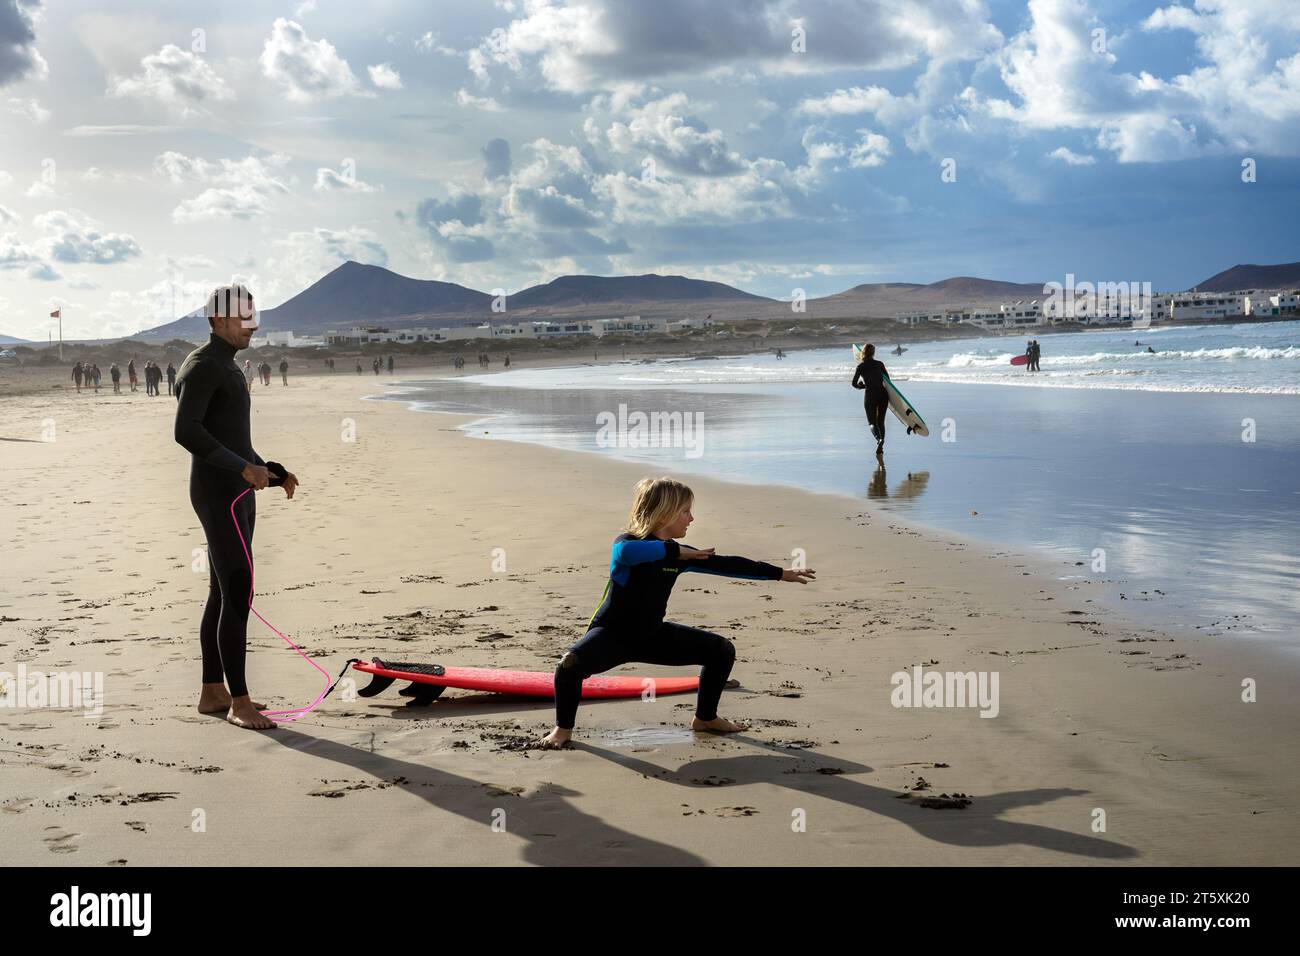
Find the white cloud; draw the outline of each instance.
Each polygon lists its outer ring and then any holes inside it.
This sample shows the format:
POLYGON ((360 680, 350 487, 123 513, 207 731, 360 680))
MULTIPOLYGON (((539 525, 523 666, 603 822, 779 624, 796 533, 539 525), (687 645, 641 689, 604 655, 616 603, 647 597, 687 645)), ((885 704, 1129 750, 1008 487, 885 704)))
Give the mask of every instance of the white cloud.
POLYGON ((34 98, 26 98, 10 97, 7 101, 8 113, 23 116, 35 123, 43 123, 49 119, 51 112, 45 108, 34 98))
POLYGON ((248 156, 241 160, 221 159, 216 162, 189 156, 173 151, 168 151, 155 158, 154 170, 174 183, 195 182, 213 185, 195 197, 184 200, 172 211, 173 222, 184 223, 211 220, 247 220, 264 217, 270 210, 269 200, 273 195, 289 193, 289 188, 280 175, 280 169, 288 163, 288 157, 282 154, 272 154, 266 157, 248 156))
POLYGON ((36 180, 24 191, 23 195, 28 198, 41 199, 50 199, 59 197, 59 193, 55 190, 53 177, 47 178, 43 177, 36 180))
POLYGON ((0 227, 21 221, 21 217, 16 213, 4 206, 0 204, 0 227))
POLYGON ((315 190, 325 192, 334 192, 341 191, 346 192, 369 193, 381 191, 383 187, 375 187, 357 178, 354 171, 346 168, 341 172, 333 169, 323 167, 318 168, 314 186, 315 190))
POLYGON ((457 92, 457 101, 459 105, 490 112, 498 112, 502 110, 501 105, 494 99, 490 97, 479 97, 473 95, 463 88, 457 92))
POLYGON ((629 111, 627 122, 615 120, 604 133, 613 150, 622 153, 643 152, 663 161, 669 168, 689 174, 711 176, 736 174, 744 168, 739 155, 728 147, 720 130, 712 129, 693 115, 693 105, 685 94, 679 92, 648 102, 629 111))
POLYGON ((654 3, 624 3, 617 0, 533 0, 524 6, 524 14, 482 42, 468 65, 481 82, 494 63, 518 74, 533 63, 547 87, 566 92, 609 90, 621 84, 678 76, 692 76, 760 70, 765 73, 814 74, 847 69, 895 69, 924 59, 957 60, 974 58, 1000 43, 1001 37, 980 0, 896 0, 890 3, 863 4, 829 0, 720 0, 702 5, 696 0, 658 0, 654 3), (806 52, 795 52, 791 30, 796 24, 806 32, 806 52))
POLYGON ((889 139, 883 135, 867 129, 860 129, 856 131, 860 137, 859 141, 849 150, 849 163, 852 168, 865 168, 882 166, 891 153, 891 145, 889 139))
POLYGON ((166 44, 159 52, 142 57, 140 72, 130 77, 115 78, 110 81, 107 92, 114 97, 133 97, 149 99, 190 112, 200 111, 207 102, 233 99, 234 95, 230 88, 202 57, 192 52, 183 50, 173 44, 166 44))
POLYGON ((0 236, 0 270, 23 270, 32 278, 58 278, 57 273, 51 276, 39 274, 46 270, 53 271, 44 261, 40 253, 34 248, 26 244, 14 233, 6 233, 0 236))
POLYGON ((435 31, 427 31, 414 41, 415 50, 424 53, 435 51, 446 56, 461 56, 460 51, 440 43, 438 35, 435 31))
POLYGON ((45 79, 48 75, 48 66, 36 46, 35 24, 42 12, 42 0, 10 0, 0 4, 0 86, 16 83, 26 78, 45 79))
POLYGON ((1091 165, 1095 164, 1096 160, 1095 156, 1078 154, 1066 147, 1062 146, 1046 154, 1050 158, 1057 159, 1071 165, 1077 166, 1084 165, 1091 165))
POLYGON ((312 41, 299 24, 281 17, 276 19, 259 60, 264 76, 284 86, 290 99, 298 102, 352 95, 372 95, 364 92, 347 62, 339 56, 334 46, 324 39, 312 41))
POLYGON ((104 232, 96 221, 77 211, 54 210, 34 217, 33 223, 46 236, 35 244, 45 257, 63 263, 114 264, 142 255, 136 240, 129 234, 104 232))
POLYGON ((401 90, 403 86, 399 72, 389 62, 376 65, 369 66, 368 70, 371 81, 376 87, 387 90, 401 90))

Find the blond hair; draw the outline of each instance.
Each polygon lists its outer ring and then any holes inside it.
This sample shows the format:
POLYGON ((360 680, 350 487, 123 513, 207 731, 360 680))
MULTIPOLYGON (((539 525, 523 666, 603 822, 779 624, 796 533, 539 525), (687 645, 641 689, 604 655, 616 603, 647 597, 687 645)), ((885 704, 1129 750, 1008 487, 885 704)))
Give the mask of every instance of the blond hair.
POLYGON ((689 487, 674 478, 642 478, 635 487, 635 496, 629 513, 626 531, 641 538, 669 522, 693 504, 693 493, 689 487))

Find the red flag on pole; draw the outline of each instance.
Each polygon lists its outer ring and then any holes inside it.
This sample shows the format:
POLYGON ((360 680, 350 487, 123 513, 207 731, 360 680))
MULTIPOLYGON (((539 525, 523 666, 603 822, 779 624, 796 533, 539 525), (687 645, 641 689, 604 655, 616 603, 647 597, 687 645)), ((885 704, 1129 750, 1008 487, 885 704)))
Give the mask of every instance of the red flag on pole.
POLYGON ((50 313, 50 317, 55 318, 61 318, 61 306, 60 308, 55 310, 55 311, 50 313))

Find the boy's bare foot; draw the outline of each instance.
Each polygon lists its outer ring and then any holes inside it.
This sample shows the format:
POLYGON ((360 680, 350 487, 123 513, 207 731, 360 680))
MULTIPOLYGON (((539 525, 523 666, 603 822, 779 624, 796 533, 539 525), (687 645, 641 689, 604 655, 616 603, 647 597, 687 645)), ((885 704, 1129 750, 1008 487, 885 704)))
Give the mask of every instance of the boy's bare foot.
POLYGON ((256 705, 246 695, 233 699, 226 720, 230 723, 246 729, 272 729, 277 726, 274 721, 260 713, 256 705))
POLYGON ((556 727, 538 743, 539 749, 561 749, 566 747, 570 742, 573 730, 556 727))
POLYGON ((697 717, 693 718, 690 729, 694 732, 729 733, 733 733, 746 730, 748 725, 731 721, 719 716, 705 722, 697 717))
MULTIPOLYGON (((197 708, 198 712, 207 714, 214 713, 224 713, 228 711, 232 702, 231 696, 223 683, 208 684, 202 684, 200 699, 197 708)), ((265 709, 265 704, 253 702, 252 706, 258 710, 265 709)))

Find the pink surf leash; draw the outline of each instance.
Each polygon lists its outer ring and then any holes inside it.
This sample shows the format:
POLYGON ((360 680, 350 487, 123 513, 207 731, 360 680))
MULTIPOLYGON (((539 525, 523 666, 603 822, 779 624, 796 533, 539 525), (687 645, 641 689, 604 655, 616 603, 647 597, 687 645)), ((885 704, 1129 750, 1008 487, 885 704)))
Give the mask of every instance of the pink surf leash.
POLYGON ((338 678, 331 683, 330 675, 273 625, 253 608, 253 565, 250 553, 234 512, 235 506, 244 496, 255 490, 251 486, 242 492, 231 502, 230 513, 248 563, 250 575, 249 609, 265 625, 273 631, 302 657, 325 677, 325 687, 312 703, 306 706, 287 710, 261 711, 262 714, 277 722, 290 722, 301 718, 316 708, 335 687, 354 659, 346 662, 338 678))

